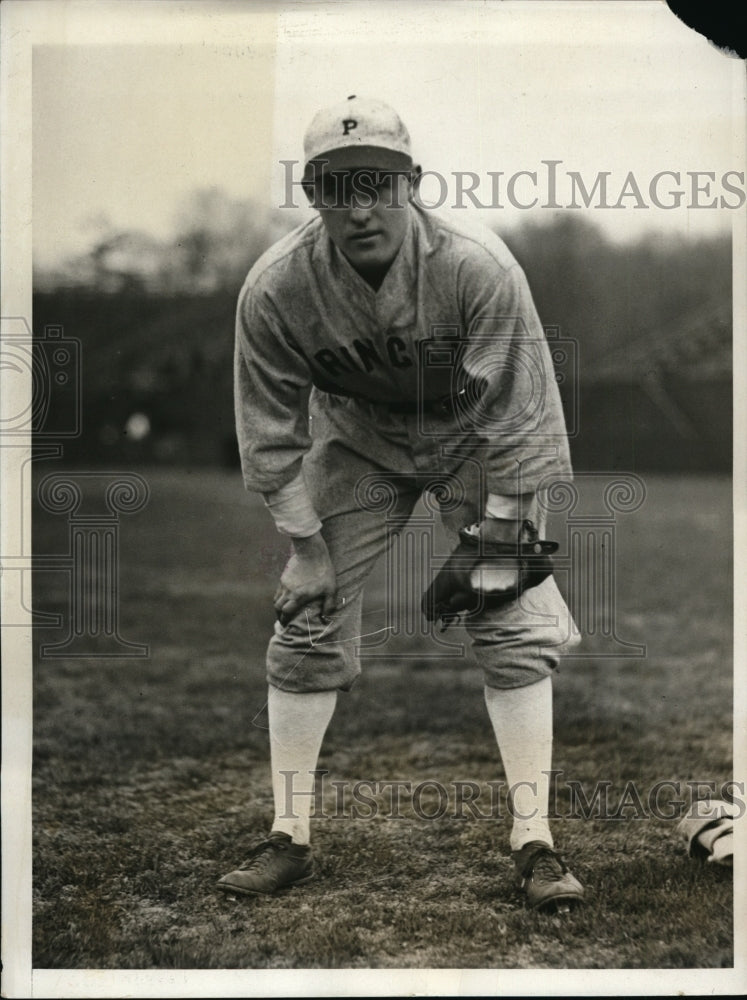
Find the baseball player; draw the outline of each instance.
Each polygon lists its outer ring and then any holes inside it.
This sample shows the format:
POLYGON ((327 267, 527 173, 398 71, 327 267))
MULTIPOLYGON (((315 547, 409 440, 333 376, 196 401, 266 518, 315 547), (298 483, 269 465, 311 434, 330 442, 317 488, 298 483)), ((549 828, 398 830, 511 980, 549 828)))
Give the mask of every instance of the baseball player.
POLYGON ((577 641, 577 634, 549 568, 539 487, 571 473, 565 425, 550 354, 523 272, 500 239, 487 230, 471 235, 420 206, 409 134, 396 112, 381 101, 354 97, 316 114, 305 136, 304 190, 318 213, 267 251, 252 268, 238 299, 234 384, 237 430, 245 486, 261 493, 279 531, 291 537, 292 552, 273 598, 277 619, 267 652, 269 734, 275 817, 270 832, 242 867, 219 879, 220 890, 256 896, 303 882, 313 875, 309 819, 317 758, 340 691, 349 691, 361 669, 356 653, 364 580, 426 489, 440 498, 442 523, 458 547, 423 599, 424 614, 447 623, 461 612, 485 681, 485 700, 512 795, 511 851, 531 908, 566 906, 583 898, 583 888, 555 851, 547 819, 552 736, 552 674, 561 644, 577 641), (386 504, 371 502, 370 484, 385 488, 386 504))

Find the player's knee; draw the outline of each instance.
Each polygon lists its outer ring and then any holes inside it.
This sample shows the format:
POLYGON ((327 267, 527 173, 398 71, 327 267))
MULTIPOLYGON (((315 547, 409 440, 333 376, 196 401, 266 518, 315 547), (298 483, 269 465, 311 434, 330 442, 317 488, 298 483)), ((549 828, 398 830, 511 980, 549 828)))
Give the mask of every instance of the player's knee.
POLYGON ((524 649, 504 658, 495 659, 483 658, 481 665, 483 669, 485 686, 500 689, 510 689, 528 686, 550 677, 558 665, 559 659, 546 648, 531 651, 524 649))
POLYGON ((349 690, 361 672, 360 663, 355 651, 355 644, 339 640, 327 632, 304 629, 301 623, 295 620, 286 627, 277 626, 268 646, 267 657, 267 682, 273 686, 289 692, 300 693, 337 689, 349 690))

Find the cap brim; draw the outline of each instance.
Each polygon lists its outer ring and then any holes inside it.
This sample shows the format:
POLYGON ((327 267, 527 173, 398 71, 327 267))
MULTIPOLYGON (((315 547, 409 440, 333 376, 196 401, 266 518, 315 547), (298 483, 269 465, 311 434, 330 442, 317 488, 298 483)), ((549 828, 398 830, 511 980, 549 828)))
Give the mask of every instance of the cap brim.
POLYGON ((395 171, 409 171, 413 165, 412 157, 406 153, 376 146, 352 145, 326 152, 306 163, 303 179, 303 183, 310 183, 327 173, 335 171, 357 169, 365 169, 395 171))

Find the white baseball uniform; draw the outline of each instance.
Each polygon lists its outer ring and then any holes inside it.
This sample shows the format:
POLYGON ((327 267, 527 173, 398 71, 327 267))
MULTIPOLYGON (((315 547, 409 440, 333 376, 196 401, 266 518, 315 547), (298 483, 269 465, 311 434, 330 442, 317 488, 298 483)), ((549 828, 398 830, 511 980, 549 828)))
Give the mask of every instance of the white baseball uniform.
MULTIPOLYGON (((411 203, 405 240, 378 290, 372 289, 335 246, 318 217, 297 229, 268 250, 251 269, 240 296, 237 314, 235 372, 237 430, 245 487, 264 494, 281 530, 294 535, 312 534, 321 524, 345 605, 328 626, 304 612, 286 627, 277 625, 268 652, 268 680, 276 687, 295 692, 349 688, 360 670, 352 637, 360 634, 361 593, 367 575, 425 489, 441 483, 453 502, 445 502, 442 518, 449 532, 483 518, 488 503, 492 513, 515 508, 518 497, 532 494, 555 478, 569 479, 571 470, 565 423, 549 349, 523 272, 501 240, 488 230, 471 233, 411 203), (388 490, 384 504, 372 490, 377 483, 388 490)), ((575 641, 571 617, 552 577, 508 607, 485 613, 469 626, 474 652, 490 687, 520 687, 546 677, 557 664, 559 645, 575 641)), ((524 515, 542 521, 536 502, 524 515)))

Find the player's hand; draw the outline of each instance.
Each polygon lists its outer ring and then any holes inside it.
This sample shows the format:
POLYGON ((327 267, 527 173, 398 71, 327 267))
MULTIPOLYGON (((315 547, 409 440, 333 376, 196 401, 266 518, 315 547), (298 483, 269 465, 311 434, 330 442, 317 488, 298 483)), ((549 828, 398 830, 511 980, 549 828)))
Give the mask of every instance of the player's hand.
POLYGON ((423 596, 420 608, 428 621, 442 621, 442 630, 462 614, 466 619, 481 614, 484 610, 503 607, 517 600, 523 592, 538 585, 553 573, 552 553, 558 550, 558 543, 540 538, 536 526, 528 519, 521 521, 491 521, 460 529, 458 545, 438 572, 423 596))
POLYGON ((309 538, 293 539, 294 551, 284 570, 274 597, 274 608, 280 624, 285 626, 304 608, 313 603, 318 602, 322 619, 328 617, 336 610, 336 576, 324 539, 319 532, 309 538))

